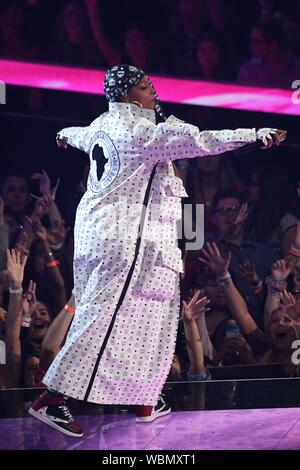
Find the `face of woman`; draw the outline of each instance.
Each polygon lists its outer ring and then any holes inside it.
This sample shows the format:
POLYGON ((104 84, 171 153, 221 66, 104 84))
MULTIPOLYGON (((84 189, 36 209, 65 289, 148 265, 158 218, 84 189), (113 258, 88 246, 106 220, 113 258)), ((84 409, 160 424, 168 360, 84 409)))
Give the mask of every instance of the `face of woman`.
POLYGON ((15 2, 10 3, 2 12, 0 16, 0 29, 3 35, 8 35, 20 32, 22 27, 22 14, 18 4, 15 2))
POLYGON ((143 108, 148 109, 155 110, 155 95, 153 87, 149 84, 149 80, 146 74, 141 81, 129 91, 123 101, 129 103, 131 103, 135 101, 139 103, 143 108))
POLYGON ((48 330, 51 320, 47 307, 41 302, 36 302, 35 308, 33 312, 31 317, 31 321, 29 329, 29 336, 32 340, 40 342, 45 336, 48 330))
POLYGON ((212 279, 206 283, 205 290, 205 294, 210 301, 210 304, 211 308, 218 310, 222 310, 226 308, 226 301, 222 288, 218 286, 216 282, 212 279))
POLYGON ((208 39, 204 39, 199 45, 197 55, 199 63, 203 69, 214 69, 218 66, 220 59, 220 53, 217 44, 213 41, 208 39))
POLYGON ((143 56, 146 54, 147 50, 147 41, 143 31, 142 31, 138 29, 132 29, 127 32, 125 40, 125 48, 126 52, 130 58, 138 57, 143 56))
POLYGON ((80 34, 83 32, 85 20, 83 13, 81 9, 78 5, 72 3, 68 3, 64 11, 64 24, 67 34, 80 34))
POLYGON ((293 326, 294 322, 292 318, 286 313, 284 309, 278 309, 272 315, 271 320, 269 326, 269 334, 272 346, 278 350, 290 350, 292 343, 296 338, 295 330, 293 326))

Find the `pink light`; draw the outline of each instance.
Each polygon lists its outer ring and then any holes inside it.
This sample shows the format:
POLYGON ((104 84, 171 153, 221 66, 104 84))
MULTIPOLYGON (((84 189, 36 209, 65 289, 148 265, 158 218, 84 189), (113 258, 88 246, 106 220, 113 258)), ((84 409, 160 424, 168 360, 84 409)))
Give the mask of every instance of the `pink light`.
MULTIPOLYGON (((213 107, 244 110, 293 115, 300 115, 300 105, 293 104, 292 99, 293 90, 285 90, 230 84, 154 76, 150 76, 162 101, 173 103, 183 103, 213 107)), ((0 60, 0 79, 7 84, 39 88, 103 95, 103 82, 105 71, 61 66, 47 65, 25 62, 0 60)))

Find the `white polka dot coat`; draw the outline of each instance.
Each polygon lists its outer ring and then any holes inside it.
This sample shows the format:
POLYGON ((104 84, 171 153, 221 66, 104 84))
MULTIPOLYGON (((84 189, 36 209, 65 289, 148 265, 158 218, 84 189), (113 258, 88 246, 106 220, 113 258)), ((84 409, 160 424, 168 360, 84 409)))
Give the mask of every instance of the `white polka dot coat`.
POLYGON ((246 129, 200 132, 198 128, 171 116, 163 123, 156 125, 154 111, 142 109, 133 104, 109 103, 109 110, 96 119, 90 126, 81 128, 75 127, 62 130, 58 137, 66 139, 67 143, 89 154, 91 166, 88 181, 88 188, 78 207, 76 216, 74 266, 76 313, 64 346, 51 365, 44 380, 45 384, 57 391, 77 399, 104 404, 154 405, 169 373, 174 352, 179 314, 179 273, 183 271, 181 253, 177 245, 176 223, 181 216, 181 196, 187 196, 181 181, 174 174, 172 160, 219 154, 256 141, 256 129, 246 129), (156 172, 152 183, 141 243, 136 260, 136 243, 138 236, 142 205, 151 173, 157 162, 156 172))

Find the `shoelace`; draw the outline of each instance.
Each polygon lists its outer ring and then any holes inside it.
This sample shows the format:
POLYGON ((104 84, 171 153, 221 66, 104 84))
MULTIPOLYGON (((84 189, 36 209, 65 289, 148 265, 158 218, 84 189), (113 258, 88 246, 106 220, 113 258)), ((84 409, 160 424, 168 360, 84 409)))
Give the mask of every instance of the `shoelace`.
POLYGON ((161 401, 165 406, 166 404, 164 397, 166 397, 164 396, 166 395, 161 393, 158 398, 158 401, 161 401))
POLYGON ((71 422, 73 422, 74 421, 72 416, 67 406, 65 405, 59 405, 58 408, 63 412, 64 416, 65 417, 71 422))

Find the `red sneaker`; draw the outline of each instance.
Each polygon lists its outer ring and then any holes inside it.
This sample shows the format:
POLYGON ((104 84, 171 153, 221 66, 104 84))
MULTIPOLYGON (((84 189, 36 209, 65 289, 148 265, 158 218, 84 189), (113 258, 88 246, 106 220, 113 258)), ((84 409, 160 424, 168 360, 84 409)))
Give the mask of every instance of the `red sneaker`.
POLYGON ((151 422, 158 418, 159 418, 168 414, 171 412, 171 407, 167 404, 165 402, 162 396, 160 394, 157 404, 154 406, 147 406, 145 405, 137 406, 136 415, 136 422, 151 422))
POLYGON ((66 404, 66 400, 63 396, 51 394, 46 391, 39 396, 32 404, 31 408, 28 410, 29 414, 35 417, 44 423, 61 432, 66 435, 74 437, 83 437, 83 432, 79 424, 75 423, 73 418, 66 404))

